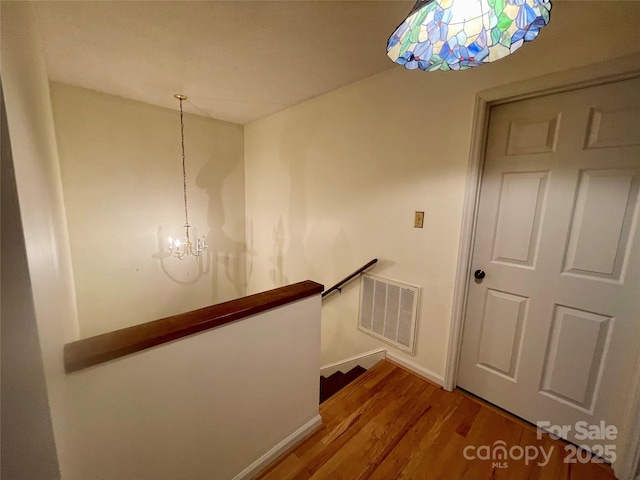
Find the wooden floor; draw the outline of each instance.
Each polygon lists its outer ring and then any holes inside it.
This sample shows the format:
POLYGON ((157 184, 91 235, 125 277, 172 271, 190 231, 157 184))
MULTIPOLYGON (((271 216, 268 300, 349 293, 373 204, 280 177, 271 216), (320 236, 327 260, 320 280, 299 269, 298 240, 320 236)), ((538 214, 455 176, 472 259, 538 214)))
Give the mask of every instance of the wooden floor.
POLYGON ((468 479, 472 480, 495 479, 523 480, 529 479, 611 480, 615 478, 607 465, 591 463, 564 463, 566 443, 546 437, 537 440, 535 427, 461 391, 447 392, 433 384, 387 361, 382 361, 319 407, 324 424, 309 437, 286 453, 257 478, 264 480, 314 479, 348 480, 365 479, 387 480, 400 479, 441 479, 445 480, 468 479), (464 453, 482 455, 488 449, 477 451, 480 446, 494 447, 500 439, 516 456, 527 447, 532 457, 535 449, 539 457, 526 463, 525 459, 487 460, 467 460, 464 453), (543 467, 537 464, 544 462, 540 448, 545 451, 549 460, 543 467))

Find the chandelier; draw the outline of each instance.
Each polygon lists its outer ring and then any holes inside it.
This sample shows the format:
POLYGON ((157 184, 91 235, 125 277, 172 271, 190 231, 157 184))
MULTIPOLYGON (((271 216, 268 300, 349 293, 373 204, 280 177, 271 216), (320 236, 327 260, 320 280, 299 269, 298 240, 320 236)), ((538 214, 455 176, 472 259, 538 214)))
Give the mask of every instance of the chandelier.
POLYGON ((187 191, 185 155, 184 138, 183 101, 188 98, 184 95, 175 93, 174 97, 179 100, 180 108, 181 147, 182 157, 183 189, 185 220, 184 229, 185 227, 185 236, 183 240, 175 239, 172 237, 168 237, 169 250, 171 254, 181 260, 188 257, 199 257, 203 255, 207 248, 204 235, 198 237, 196 233, 195 244, 192 238, 191 226, 188 220, 187 191))
POLYGON ((550 18, 551 0, 418 0, 407 17, 389 38, 387 45, 387 55, 395 62, 411 70, 418 69, 426 71, 445 70, 463 70, 495 61, 513 53, 525 43, 536 38, 540 29, 548 24, 550 18))

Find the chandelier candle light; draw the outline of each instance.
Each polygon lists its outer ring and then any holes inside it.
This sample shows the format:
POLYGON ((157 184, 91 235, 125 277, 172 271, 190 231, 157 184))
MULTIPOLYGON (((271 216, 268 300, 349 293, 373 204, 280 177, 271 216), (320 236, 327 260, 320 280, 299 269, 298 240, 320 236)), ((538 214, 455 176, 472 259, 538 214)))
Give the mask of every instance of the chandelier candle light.
POLYGON ((540 29, 548 24, 550 18, 551 0, 418 0, 410 13, 389 38, 387 46, 387 55, 395 62, 411 70, 418 69, 426 71, 445 70, 464 70, 498 60, 513 53, 526 42, 534 40, 538 34, 540 29))
POLYGON ((207 248, 204 236, 196 236, 195 245, 191 239, 190 225, 188 219, 187 194, 186 169, 185 158, 184 135, 183 108, 182 103, 187 97, 181 94, 175 94, 174 97, 179 100, 180 106, 181 145, 182 159, 183 187, 184 208, 185 216, 185 239, 182 241, 169 237, 168 240, 170 253, 174 256, 181 260, 187 257, 199 257, 203 255, 207 248))

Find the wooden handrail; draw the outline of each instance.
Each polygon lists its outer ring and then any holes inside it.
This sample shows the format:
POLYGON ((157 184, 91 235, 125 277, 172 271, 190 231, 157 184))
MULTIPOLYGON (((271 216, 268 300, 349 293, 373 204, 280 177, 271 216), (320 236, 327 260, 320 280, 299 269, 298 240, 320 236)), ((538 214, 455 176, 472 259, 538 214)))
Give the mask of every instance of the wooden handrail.
POLYGON ((69 343, 64 346, 64 365, 67 373, 76 371, 184 337, 196 333, 213 328, 311 296, 321 293, 324 287, 316 282, 309 280, 248 296, 211 306, 84 339, 69 343))
POLYGON ((328 295, 334 291, 341 291, 341 287, 363 272, 377 263, 379 259, 374 259, 369 262, 361 267, 351 274, 327 290, 322 294, 322 299, 328 295))

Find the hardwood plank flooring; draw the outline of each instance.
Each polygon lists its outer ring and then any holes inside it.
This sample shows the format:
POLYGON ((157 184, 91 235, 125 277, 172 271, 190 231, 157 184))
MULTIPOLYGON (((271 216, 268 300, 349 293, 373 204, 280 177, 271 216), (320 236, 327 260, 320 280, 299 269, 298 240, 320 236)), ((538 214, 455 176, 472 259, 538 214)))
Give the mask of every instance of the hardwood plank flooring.
POLYGON ((320 406, 324 424, 306 439, 287 452, 259 475, 259 480, 365 480, 440 480, 475 480, 494 479, 517 480, 615 480, 609 465, 591 463, 565 463, 567 443, 544 436, 538 440, 535 427, 463 391, 446 392, 438 386, 388 361, 382 361, 320 406), (493 447, 503 441, 507 449, 521 447, 513 451, 537 452, 538 458, 531 460, 508 458, 499 460, 467 459, 464 453, 482 455, 476 450, 482 446, 493 447))

